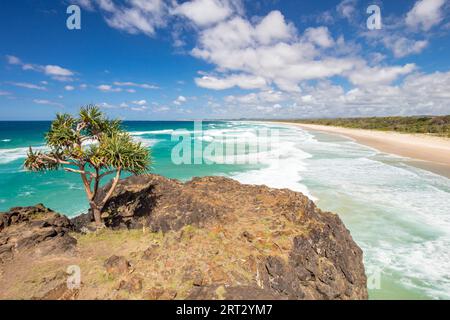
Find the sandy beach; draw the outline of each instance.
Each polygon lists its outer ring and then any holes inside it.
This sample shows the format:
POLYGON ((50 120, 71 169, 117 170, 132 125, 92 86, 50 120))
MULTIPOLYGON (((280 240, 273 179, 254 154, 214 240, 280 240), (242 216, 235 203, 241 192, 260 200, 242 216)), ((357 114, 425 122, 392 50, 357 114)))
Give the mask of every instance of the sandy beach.
POLYGON ((419 134, 407 134, 399 133, 338 127, 318 125, 283 122, 285 124, 298 126, 308 130, 320 131, 344 136, 352 139, 358 143, 363 144, 383 152, 409 158, 407 161, 416 166, 450 178, 450 139, 419 134))

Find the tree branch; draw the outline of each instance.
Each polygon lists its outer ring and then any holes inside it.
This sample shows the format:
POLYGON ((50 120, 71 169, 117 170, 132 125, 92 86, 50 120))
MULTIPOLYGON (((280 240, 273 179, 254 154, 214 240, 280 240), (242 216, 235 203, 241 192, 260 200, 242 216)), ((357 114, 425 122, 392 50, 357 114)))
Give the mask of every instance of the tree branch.
POLYGON ((92 175, 92 173, 80 170, 78 170, 70 168, 63 168, 65 171, 70 172, 82 174, 86 175, 90 174, 88 175, 92 175))
POLYGON ((51 157, 45 154, 40 154, 39 156, 50 161, 52 161, 56 163, 61 164, 72 165, 72 163, 71 162, 62 160, 58 158, 51 157))
POLYGON ((93 195, 93 199, 95 200, 98 190, 100 178, 99 174, 99 170, 96 166, 95 169, 96 172, 95 175, 94 188, 93 195))
POLYGON ((113 170, 105 172, 101 174, 100 173, 99 179, 103 178, 104 176, 112 174, 116 172, 118 170, 113 170))
MULTIPOLYGON (((80 175, 81 175, 84 187, 88 197, 88 200, 91 201, 93 200, 93 195, 90 184, 87 178, 87 172, 85 172, 84 167, 84 166, 79 165, 80 170, 76 170, 74 171, 79 171, 80 175)), ((71 169, 69 168, 64 168, 67 169, 71 169)), ((73 170, 72 168, 71 170, 73 170)))
POLYGON ((110 198, 112 196, 113 192, 117 185, 119 181, 121 172, 121 167, 118 167, 116 175, 112 183, 111 187, 102 202, 102 208, 110 198))

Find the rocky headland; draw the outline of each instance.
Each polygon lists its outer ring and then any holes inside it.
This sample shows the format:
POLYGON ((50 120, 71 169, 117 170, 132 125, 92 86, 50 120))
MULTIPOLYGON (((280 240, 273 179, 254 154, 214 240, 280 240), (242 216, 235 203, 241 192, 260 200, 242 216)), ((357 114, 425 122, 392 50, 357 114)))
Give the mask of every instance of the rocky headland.
POLYGON ((142 175, 127 178, 121 181, 102 212, 106 228, 96 231, 89 213, 70 219, 41 205, 13 208, 8 212, 0 214, 0 299, 367 299, 366 279, 361 251, 338 216, 318 209, 305 195, 285 189, 272 189, 265 186, 244 185, 224 177, 195 178, 185 183, 155 175, 142 175), (67 286, 71 265, 80 269, 80 285, 75 287, 67 286))

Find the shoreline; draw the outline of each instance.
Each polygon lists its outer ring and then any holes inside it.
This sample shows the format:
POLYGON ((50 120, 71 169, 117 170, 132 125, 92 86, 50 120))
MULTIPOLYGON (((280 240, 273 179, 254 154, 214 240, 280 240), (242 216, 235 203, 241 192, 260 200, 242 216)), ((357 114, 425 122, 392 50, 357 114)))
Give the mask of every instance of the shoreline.
POLYGON ((358 143, 375 149, 381 152, 395 155, 405 157, 405 162, 413 166, 450 178, 450 139, 441 137, 429 136, 421 134, 410 134, 386 131, 380 131, 329 126, 288 122, 274 122, 275 123, 296 126, 308 130, 323 132, 343 136, 351 139, 358 143))

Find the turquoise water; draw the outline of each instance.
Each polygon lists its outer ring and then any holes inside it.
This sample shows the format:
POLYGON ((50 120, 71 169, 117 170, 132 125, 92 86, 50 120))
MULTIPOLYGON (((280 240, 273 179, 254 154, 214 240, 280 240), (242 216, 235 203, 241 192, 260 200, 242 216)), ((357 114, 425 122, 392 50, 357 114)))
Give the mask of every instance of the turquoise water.
MULTIPOLYGON (((257 145, 261 143, 257 138, 257 129, 276 129, 279 133, 279 138, 269 137, 272 143, 270 151, 256 151, 260 157, 258 164, 217 164, 175 165, 171 159, 171 151, 178 141, 171 141, 171 135, 175 129, 186 129, 193 133, 195 125, 191 122, 125 122, 125 127, 135 138, 151 148, 154 161, 152 171, 168 177, 186 180, 194 176, 223 175, 232 177, 244 183, 263 184, 278 188, 286 187, 304 193, 313 199, 320 208, 338 213, 364 252, 365 265, 369 279, 369 291, 371 299, 446 299, 450 298, 450 179, 410 166, 406 159, 384 154, 341 137, 325 134, 305 131, 296 127, 248 122, 203 122, 203 134, 195 138, 203 148, 224 136, 232 138, 239 145, 257 145)), ((71 217, 87 210, 87 203, 78 176, 66 172, 31 173, 23 170, 22 165, 28 145, 44 149, 43 134, 49 127, 49 122, 0 122, 0 211, 19 205, 32 205, 40 202, 71 217)), ((235 154, 256 152, 252 148, 242 149, 236 148, 235 154)))

